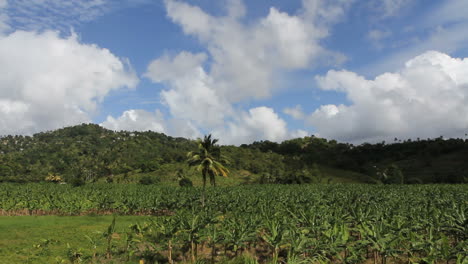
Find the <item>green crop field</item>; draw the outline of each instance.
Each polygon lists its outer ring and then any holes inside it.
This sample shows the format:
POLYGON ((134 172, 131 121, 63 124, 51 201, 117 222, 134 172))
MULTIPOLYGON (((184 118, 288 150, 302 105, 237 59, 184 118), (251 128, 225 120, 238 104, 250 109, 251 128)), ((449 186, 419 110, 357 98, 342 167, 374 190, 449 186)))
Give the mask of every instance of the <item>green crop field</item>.
POLYGON ((370 185, 338 184, 304 185, 253 185, 230 187, 207 188, 204 207, 201 201, 202 189, 145 185, 91 184, 79 187, 51 184, 0 184, 0 234, 0 263, 221 263, 460 263, 465 263, 468 250, 468 185, 370 185), (115 214, 115 226, 111 215, 103 216, 99 214, 115 214))

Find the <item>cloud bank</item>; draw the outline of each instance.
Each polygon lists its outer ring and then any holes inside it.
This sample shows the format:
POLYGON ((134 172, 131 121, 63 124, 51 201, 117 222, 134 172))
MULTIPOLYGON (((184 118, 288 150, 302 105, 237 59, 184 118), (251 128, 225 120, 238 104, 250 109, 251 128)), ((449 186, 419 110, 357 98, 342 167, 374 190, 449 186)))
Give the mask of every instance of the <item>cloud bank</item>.
POLYGON ((0 66, 3 70, 0 74, 0 134, 28 134, 91 121, 91 117, 98 109, 99 104, 110 91, 122 88, 134 88, 138 84, 138 79, 127 63, 113 55, 110 51, 97 46, 80 43, 76 35, 63 38, 59 36, 58 32, 47 31, 43 33, 16 31, 8 35, 0 35, 0 66))
POLYGON ((344 55, 328 50, 322 46, 321 41, 329 35, 329 28, 343 17, 351 1, 343 0, 335 2, 304 0, 302 7, 296 14, 292 15, 271 7, 267 15, 252 22, 244 23, 246 9, 242 2, 236 0, 228 1, 229 5, 226 16, 213 16, 196 6, 176 0, 166 0, 165 4, 168 18, 181 27, 184 33, 194 37, 206 48, 206 52, 196 53, 184 51, 172 56, 165 55, 152 61, 148 67, 145 77, 156 83, 163 83, 166 87, 160 94, 162 101, 168 108, 172 118, 187 122, 197 127, 199 131, 210 131, 221 137, 222 143, 229 144, 239 144, 263 139, 279 141, 299 135, 305 135, 306 131, 289 131, 286 123, 271 107, 261 106, 245 110, 238 109, 233 106, 237 103, 269 98, 281 87, 276 86, 283 72, 310 68, 320 62, 332 65, 340 63, 345 59, 344 55))
POLYGON ((422 138, 443 136, 448 137, 463 136, 468 130, 468 59, 453 58, 446 54, 434 51, 429 51, 408 61, 403 68, 396 72, 381 74, 371 81, 353 72, 347 71, 330 71, 325 75, 316 77, 317 83, 322 90, 331 91, 337 91, 345 93, 350 103, 349 105, 324 105, 307 117, 307 122, 315 127, 320 135, 344 141, 356 142, 389 140, 395 137, 402 138, 422 138))

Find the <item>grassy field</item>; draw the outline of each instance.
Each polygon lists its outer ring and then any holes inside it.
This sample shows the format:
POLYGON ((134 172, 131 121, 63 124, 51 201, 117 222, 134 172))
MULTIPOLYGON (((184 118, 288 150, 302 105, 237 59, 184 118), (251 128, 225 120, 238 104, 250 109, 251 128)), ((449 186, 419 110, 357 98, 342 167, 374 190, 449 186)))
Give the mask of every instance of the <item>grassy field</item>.
MULTIPOLYGON (((0 221, 0 263, 10 264, 17 263, 69 263, 71 253, 78 252, 90 257, 93 253, 93 244, 89 238, 97 242, 96 252, 105 252, 105 240, 102 234, 107 228, 112 221, 112 216, 15 216, 11 217, 1 216, 0 221)), ((149 217, 143 216, 119 216, 116 222, 116 233, 124 233, 130 224, 134 224, 138 222, 144 221, 149 217)), ((116 246, 122 246, 124 243, 123 239, 116 237, 115 242, 116 246)))

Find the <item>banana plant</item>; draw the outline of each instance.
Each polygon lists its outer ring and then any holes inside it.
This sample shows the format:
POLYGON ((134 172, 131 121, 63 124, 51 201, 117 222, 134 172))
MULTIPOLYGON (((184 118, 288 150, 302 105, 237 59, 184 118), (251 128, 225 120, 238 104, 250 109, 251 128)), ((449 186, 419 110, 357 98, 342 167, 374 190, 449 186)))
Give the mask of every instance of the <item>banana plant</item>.
POLYGON ((114 214, 114 216, 112 222, 108 227, 106 231, 106 232, 103 233, 103 237, 105 238, 107 242, 106 247, 106 256, 109 260, 111 257, 112 241, 114 233, 115 233, 116 218, 114 214))
POLYGON ((223 232, 224 242, 230 246, 231 246, 235 256, 237 256, 239 250, 243 250, 247 247, 247 243, 252 242, 255 238, 255 228, 248 219, 243 218, 239 219, 232 217, 226 219, 223 223, 222 227, 224 231, 223 232))
POLYGON ((203 211, 196 213, 193 211, 191 212, 183 212, 176 215, 177 219, 180 224, 180 234, 183 235, 183 240, 190 244, 190 255, 192 263, 196 263, 197 253, 197 248, 200 241, 203 229, 209 224, 210 220, 209 216, 206 213, 206 211, 203 211))
POLYGON ((180 230, 179 229, 179 225, 178 218, 166 217, 162 217, 164 218, 159 218, 159 221, 155 222, 155 226, 159 235, 159 236, 163 241, 167 241, 168 259, 169 263, 172 264, 174 263, 173 258, 173 241, 175 237, 180 230))
POLYGON ((279 258, 280 248, 283 244, 285 242, 284 239, 286 229, 285 228, 285 224, 281 222, 277 219, 273 218, 274 219, 267 219, 264 225, 263 229, 260 234, 261 238, 272 248, 272 259, 273 263, 277 263, 279 258))

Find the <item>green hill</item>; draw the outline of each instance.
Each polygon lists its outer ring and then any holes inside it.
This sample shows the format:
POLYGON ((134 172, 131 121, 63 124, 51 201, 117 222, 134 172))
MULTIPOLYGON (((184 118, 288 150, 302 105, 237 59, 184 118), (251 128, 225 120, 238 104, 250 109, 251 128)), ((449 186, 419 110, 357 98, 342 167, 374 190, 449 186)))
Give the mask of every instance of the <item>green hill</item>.
MULTIPOLYGON (((370 183, 387 181, 382 176, 390 173, 389 167, 395 168, 403 174, 405 182, 421 183, 440 182, 458 183, 466 181, 468 169, 468 144, 466 140, 458 139, 443 140, 442 138, 414 141, 399 142, 392 144, 364 144, 356 146, 314 137, 306 137, 286 141, 279 143, 264 141, 239 146, 222 146, 222 152, 231 161, 227 166, 231 172, 230 177, 218 180, 221 185, 231 185, 255 183, 266 183, 365 182, 370 183)), ((200 175, 188 167, 185 161, 187 152, 196 149, 196 141, 182 138, 175 138, 151 131, 145 132, 111 131, 94 124, 85 124, 27 136, 5 136, 0 139, 0 182, 35 182, 44 181, 47 176, 58 176, 66 182, 93 182, 97 181, 159 183, 173 185, 177 185, 180 178, 188 178, 195 184, 200 184, 200 175)))

